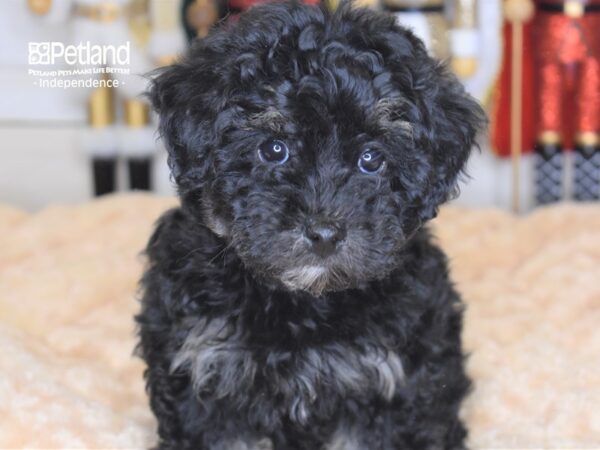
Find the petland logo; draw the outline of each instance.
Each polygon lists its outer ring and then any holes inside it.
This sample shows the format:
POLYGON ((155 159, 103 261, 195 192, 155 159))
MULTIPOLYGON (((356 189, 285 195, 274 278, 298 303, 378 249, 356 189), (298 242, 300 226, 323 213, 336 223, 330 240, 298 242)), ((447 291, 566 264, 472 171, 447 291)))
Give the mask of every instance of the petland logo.
POLYGON ((30 65, 53 65, 57 63, 64 63, 68 65, 93 66, 104 66, 127 65, 130 63, 130 41, 120 46, 110 45, 94 45, 88 42, 81 42, 77 45, 66 45, 61 42, 29 42, 29 47, 28 60, 30 65))

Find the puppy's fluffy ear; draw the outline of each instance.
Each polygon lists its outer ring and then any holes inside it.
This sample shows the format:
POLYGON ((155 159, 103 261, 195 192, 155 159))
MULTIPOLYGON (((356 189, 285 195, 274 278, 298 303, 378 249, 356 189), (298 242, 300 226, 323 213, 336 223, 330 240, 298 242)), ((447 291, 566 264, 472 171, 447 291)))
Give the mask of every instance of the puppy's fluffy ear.
POLYGON ((203 49, 198 49, 193 57, 189 57, 176 64, 157 70, 153 75, 149 96, 152 104, 159 116, 159 133, 168 151, 168 160, 172 175, 180 190, 186 190, 201 182, 211 162, 206 157, 213 138, 211 123, 214 116, 215 106, 211 102, 210 88, 215 85, 215 70, 211 65, 210 58, 207 58, 203 49))
POLYGON ((463 86, 453 74, 443 65, 434 63, 433 70, 423 76, 427 78, 422 81, 423 95, 420 108, 426 121, 425 131, 428 150, 429 170, 428 180, 421 194, 421 220, 425 221, 435 216, 439 205, 458 194, 458 179, 465 166, 472 149, 476 144, 475 140, 477 135, 486 125, 486 116, 479 104, 466 92, 463 86))
POLYGON ((458 181, 473 148, 476 144, 475 139, 479 131, 483 130, 487 123, 486 115, 478 102, 466 92, 462 84, 445 66, 422 55, 421 61, 426 62, 413 73, 419 93, 416 100, 422 123, 415 127, 415 139, 418 150, 425 150, 428 158, 426 184, 418 189, 417 200, 421 223, 435 216, 440 205, 458 195, 458 181))

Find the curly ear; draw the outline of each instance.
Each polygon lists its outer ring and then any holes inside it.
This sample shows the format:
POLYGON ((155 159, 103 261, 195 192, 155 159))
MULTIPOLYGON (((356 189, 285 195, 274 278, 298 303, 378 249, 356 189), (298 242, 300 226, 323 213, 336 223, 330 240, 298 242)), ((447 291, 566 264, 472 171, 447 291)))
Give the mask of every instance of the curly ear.
POLYGON ((432 72, 428 74, 429 81, 427 91, 428 95, 422 106, 425 110, 427 121, 430 172, 427 184, 421 196, 421 220, 424 221, 436 216, 438 206, 458 194, 458 177, 464 169, 472 149, 476 144, 475 140, 478 133, 485 128, 487 121, 485 114, 479 103, 466 92, 463 86, 454 75, 450 73, 444 65, 437 64, 432 72))
POLYGON ((190 189, 202 181, 209 166, 207 155, 212 139, 211 119, 214 115, 215 107, 210 100, 210 90, 214 83, 215 73, 210 63, 201 50, 191 54, 179 63, 157 70, 153 74, 149 95, 152 104, 159 117, 159 132, 168 152, 168 160, 172 175, 180 190, 190 189))

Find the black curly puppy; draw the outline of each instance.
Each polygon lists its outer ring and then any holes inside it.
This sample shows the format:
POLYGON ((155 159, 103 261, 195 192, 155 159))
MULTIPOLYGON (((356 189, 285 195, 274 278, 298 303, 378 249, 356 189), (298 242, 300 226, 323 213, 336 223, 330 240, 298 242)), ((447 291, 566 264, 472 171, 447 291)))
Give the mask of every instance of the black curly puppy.
POLYGON ((159 421, 159 448, 220 450, 272 448, 318 450, 463 449, 465 432, 457 413, 469 386, 461 350, 461 303, 448 277, 446 261, 423 225, 452 193, 483 119, 482 111, 443 66, 429 58, 421 42, 387 15, 343 6, 335 13, 298 4, 280 3, 253 8, 234 25, 223 26, 201 42, 177 64, 164 70, 154 81, 151 98, 160 116, 160 127, 181 199, 181 207, 164 215, 148 245, 149 268, 143 280, 142 313, 137 317, 151 406, 159 421))

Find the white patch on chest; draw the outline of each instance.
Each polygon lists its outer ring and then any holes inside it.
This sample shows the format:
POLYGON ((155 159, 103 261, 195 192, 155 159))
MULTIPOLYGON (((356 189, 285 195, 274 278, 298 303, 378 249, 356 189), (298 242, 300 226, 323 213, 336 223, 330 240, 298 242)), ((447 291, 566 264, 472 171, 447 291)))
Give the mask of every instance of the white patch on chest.
POLYGON ((304 266, 287 270, 281 275, 281 280, 290 290, 311 290, 315 292, 321 292, 327 283, 327 269, 322 266, 304 266))
POLYGON ((381 347, 371 346, 364 348, 346 344, 330 344, 318 347, 309 347, 294 354, 291 362, 287 361, 285 369, 274 364, 267 364, 256 361, 253 352, 245 346, 242 337, 221 319, 201 323, 192 328, 172 363, 171 370, 189 370, 195 390, 201 392, 210 389, 220 398, 246 392, 252 394, 255 378, 259 374, 270 381, 269 391, 284 400, 288 406, 290 419, 304 424, 310 415, 310 405, 318 400, 317 393, 324 390, 346 395, 378 395, 387 400, 391 400, 398 386, 404 383, 405 375, 400 357, 396 353, 381 347))

